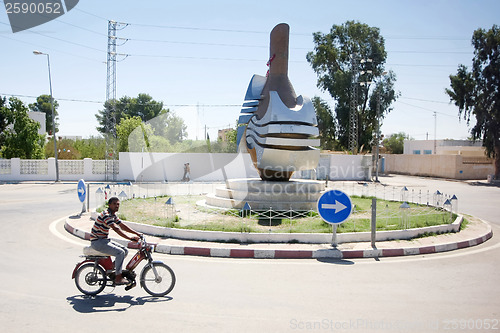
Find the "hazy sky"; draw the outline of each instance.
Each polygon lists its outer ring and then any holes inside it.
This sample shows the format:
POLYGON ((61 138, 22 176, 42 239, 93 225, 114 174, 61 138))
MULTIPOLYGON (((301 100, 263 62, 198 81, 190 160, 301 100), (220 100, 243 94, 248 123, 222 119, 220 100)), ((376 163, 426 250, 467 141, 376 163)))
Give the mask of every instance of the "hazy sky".
POLYGON ((4 5, 0 0, 0 96, 16 95, 27 103, 33 102, 35 97, 49 92, 46 57, 33 55, 34 49, 50 54, 54 98, 59 101, 60 135, 76 135, 86 137, 97 134, 95 115, 106 98, 106 68, 108 19, 126 23, 118 33, 117 52, 129 56, 118 56, 117 71, 117 97, 128 96, 135 97, 140 93, 147 93, 185 120, 190 138, 203 138, 206 125, 211 138, 215 138, 218 129, 234 126, 250 79, 253 74, 265 75, 267 69, 269 33, 275 25, 284 22, 291 27, 289 77, 297 93, 310 97, 319 96, 334 104, 330 96, 316 87, 316 76, 306 60, 306 54, 313 49, 312 32, 329 32, 332 25, 354 20, 379 28, 386 42, 387 58, 386 69, 394 71, 397 76, 396 89, 402 94, 383 123, 382 132, 386 135, 402 131, 417 139, 434 138, 434 110, 437 115, 437 139, 451 138, 458 139, 469 137, 466 121, 458 121, 458 109, 451 105, 443 90, 449 86, 449 75, 455 73, 459 64, 471 65, 473 51, 470 41, 473 31, 478 28, 490 29, 493 24, 499 24, 500 0, 470 1, 445 0, 343 1, 209 1, 175 1, 81 0, 75 8, 60 18, 24 32, 12 33, 4 5))

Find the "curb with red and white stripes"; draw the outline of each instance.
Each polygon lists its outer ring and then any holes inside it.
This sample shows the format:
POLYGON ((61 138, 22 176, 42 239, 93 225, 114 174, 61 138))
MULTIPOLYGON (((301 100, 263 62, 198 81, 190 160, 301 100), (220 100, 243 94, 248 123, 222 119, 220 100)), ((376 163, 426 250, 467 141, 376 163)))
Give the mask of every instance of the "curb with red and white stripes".
MULTIPOLYGON (((220 248, 206 247, 180 246, 158 244, 155 248, 155 252, 176 255, 185 255, 211 257, 234 258, 275 259, 318 259, 322 258, 343 259, 368 258, 391 257, 415 255, 422 255, 450 251, 475 246, 485 242, 493 236, 493 232, 488 224, 488 230, 484 235, 469 240, 457 242, 452 242, 436 245, 407 248, 378 249, 358 250, 323 249, 313 250, 291 250, 257 249, 220 248)), ((73 227, 66 221, 64 227, 70 234, 85 240, 90 240, 90 234, 73 227)), ((127 242, 128 247, 134 248, 135 243, 127 242)))

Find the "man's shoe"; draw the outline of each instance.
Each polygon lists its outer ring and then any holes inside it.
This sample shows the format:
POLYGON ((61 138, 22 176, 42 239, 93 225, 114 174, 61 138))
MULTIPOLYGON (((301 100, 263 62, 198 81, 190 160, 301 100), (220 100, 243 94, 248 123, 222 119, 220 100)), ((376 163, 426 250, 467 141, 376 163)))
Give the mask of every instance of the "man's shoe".
POLYGON ((129 281, 123 278, 119 278, 121 279, 116 279, 115 281, 115 285, 125 285, 129 284, 129 281))
POLYGON ((125 291, 127 291, 135 287, 136 285, 136 281, 134 280, 125 287, 125 291))

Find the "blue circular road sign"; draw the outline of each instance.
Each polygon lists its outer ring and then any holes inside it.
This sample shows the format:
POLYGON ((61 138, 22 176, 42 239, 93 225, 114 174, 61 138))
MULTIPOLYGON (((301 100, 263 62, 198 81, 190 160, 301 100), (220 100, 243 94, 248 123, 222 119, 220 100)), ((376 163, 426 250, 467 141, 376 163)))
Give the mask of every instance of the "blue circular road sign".
POLYGON ((85 201, 86 197, 86 187, 85 183, 83 179, 82 179, 78 181, 77 192, 79 200, 83 203, 85 201))
POLYGON ((351 200, 349 196, 345 193, 339 190, 331 190, 322 194, 318 200, 317 205, 318 212, 325 222, 333 224, 339 224, 345 221, 351 214, 353 205, 351 200))

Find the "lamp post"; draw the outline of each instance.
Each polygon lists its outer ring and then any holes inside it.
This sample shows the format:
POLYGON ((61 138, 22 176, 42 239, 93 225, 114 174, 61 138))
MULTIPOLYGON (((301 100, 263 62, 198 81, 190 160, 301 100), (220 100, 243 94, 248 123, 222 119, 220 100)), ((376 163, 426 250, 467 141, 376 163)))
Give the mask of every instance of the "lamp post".
POLYGON ((50 92, 51 102, 52 124, 53 133, 54 147, 55 162, 56 174, 56 182, 60 181, 59 180, 58 156, 57 145, 56 131, 55 120, 55 115, 52 90, 51 78, 50 65, 50 61, 49 54, 35 50, 32 52, 36 55, 46 55, 47 57, 48 68, 49 82, 50 92))
MULTIPOLYGON (((380 88, 377 88, 377 102, 376 117, 377 121, 376 126, 376 145, 375 149, 376 151, 376 155, 375 162, 376 166, 375 170, 376 174, 375 181, 379 182, 378 176, 379 172, 379 155, 380 135, 380 88)), ((384 77, 387 73, 385 70, 382 74, 384 77)))

